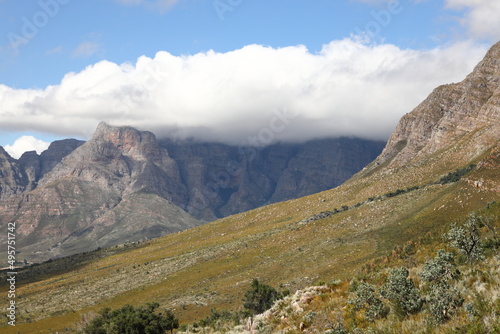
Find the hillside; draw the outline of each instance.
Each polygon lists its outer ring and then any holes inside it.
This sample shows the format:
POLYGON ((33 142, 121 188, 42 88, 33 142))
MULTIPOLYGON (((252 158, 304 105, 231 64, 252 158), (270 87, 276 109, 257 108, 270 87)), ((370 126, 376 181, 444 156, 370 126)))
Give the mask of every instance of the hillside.
MULTIPOLYGON (((420 244, 446 231, 453 222, 462 222, 467 213, 484 211, 491 203, 500 201, 500 149, 498 144, 500 127, 500 67, 500 43, 494 46, 470 76, 461 83, 440 87, 417 108, 402 119, 383 153, 371 164, 340 187, 313 195, 260 208, 171 235, 128 247, 100 251, 83 260, 77 257, 64 259, 28 268, 18 274, 26 281, 18 286, 19 306, 19 325, 4 331, 26 333, 71 332, 81 316, 105 307, 116 308, 128 303, 135 305, 155 300, 163 307, 173 308, 183 324, 201 319, 214 307, 222 309, 239 309, 243 295, 253 278, 294 291, 322 281, 328 282, 334 279, 349 279, 370 261, 388 256, 394 248, 410 241, 420 244)), ((498 220, 498 205, 490 215, 498 220)))

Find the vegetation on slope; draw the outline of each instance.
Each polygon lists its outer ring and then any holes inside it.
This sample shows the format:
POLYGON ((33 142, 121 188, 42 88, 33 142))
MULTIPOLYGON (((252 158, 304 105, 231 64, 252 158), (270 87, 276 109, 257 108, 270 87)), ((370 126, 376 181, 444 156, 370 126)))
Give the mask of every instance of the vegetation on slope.
POLYGON ((417 244, 467 214, 498 198, 497 193, 486 187, 474 187, 473 182, 478 179, 492 179, 491 171, 477 168, 457 182, 438 184, 439 174, 426 186, 416 186, 408 182, 399 184, 399 189, 407 189, 394 196, 383 196, 398 191, 388 188, 391 184, 373 184, 370 196, 365 197, 365 191, 357 193, 358 183, 350 183, 335 189, 296 200, 264 207, 189 230, 124 248, 119 247, 96 252, 85 262, 63 259, 21 270, 19 278, 27 277, 33 283, 20 283, 18 287, 19 304, 17 325, 14 332, 25 333, 70 332, 73 325, 84 314, 98 311, 104 307, 119 308, 127 304, 137 305, 157 301, 162 308, 171 308, 179 317, 181 324, 195 321, 210 315, 210 309, 235 310, 239 308, 245 291, 254 277, 273 286, 280 286, 293 292, 321 280, 348 279, 373 259, 384 256, 393 249, 395 244, 411 240, 417 244), (343 207, 349 209, 325 218, 310 221, 306 219, 322 211, 343 207), (117 252, 105 257, 99 256, 102 252, 117 252))
POLYGON ((278 301, 269 311, 252 318, 241 317, 241 313, 228 314, 213 310, 211 316, 193 324, 180 327, 186 333, 327 333, 331 334, 366 333, 500 333, 500 256, 498 252, 500 244, 496 231, 500 226, 499 214, 500 204, 492 203, 480 211, 481 216, 470 214, 461 226, 453 226, 444 234, 416 242, 411 241, 394 248, 390 255, 376 259, 366 264, 359 273, 349 280, 335 280, 298 291, 293 295, 278 301))

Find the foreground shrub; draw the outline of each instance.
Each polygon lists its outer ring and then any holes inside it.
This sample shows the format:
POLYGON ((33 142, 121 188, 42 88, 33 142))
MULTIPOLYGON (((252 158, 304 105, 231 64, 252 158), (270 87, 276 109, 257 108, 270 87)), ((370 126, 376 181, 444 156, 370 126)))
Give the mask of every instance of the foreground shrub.
POLYGON ((354 311, 365 310, 365 319, 372 322, 378 319, 386 317, 389 311, 389 308, 383 304, 382 300, 379 299, 375 294, 375 288, 370 284, 360 282, 357 286, 354 292, 354 296, 349 299, 348 303, 354 305, 354 311))
POLYGON ((417 313, 421 310, 423 302, 420 296, 420 292, 415 286, 413 280, 408 278, 409 272, 405 267, 393 269, 386 283, 382 287, 380 292, 383 297, 388 299, 393 305, 396 313, 400 316, 408 316, 417 313))

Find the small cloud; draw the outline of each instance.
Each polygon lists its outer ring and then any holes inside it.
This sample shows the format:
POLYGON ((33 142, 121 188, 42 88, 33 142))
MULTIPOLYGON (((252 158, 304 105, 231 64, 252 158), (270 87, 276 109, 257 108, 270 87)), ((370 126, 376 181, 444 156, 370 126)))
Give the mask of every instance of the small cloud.
POLYGON ((13 158, 18 159, 24 153, 30 151, 35 151, 39 154, 44 151, 49 147, 50 143, 37 139, 32 136, 22 136, 15 141, 12 145, 5 145, 5 149, 13 158))
POLYGON ((61 53, 63 49, 63 47, 62 46, 58 46, 52 49, 47 50, 45 54, 47 55, 51 55, 61 53))
POLYGON ((446 0, 446 6, 451 9, 460 10, 465 10, 465 13, 460 13, 460 22, 468 31, 471 36, 475 38, 484 38, 489 39, 496 43, 500 37, 500 1, 482 0, 446 0))
POLYGON ((97 43, 88 41, 81 43, 72 53, 73 57, 88 58, 100 51, 101 47, 101 45, 97 43))
POLYGON ((143 5, 154 10, 158 10, 163 13, 169 10, 181 0, 115 0, 115 2, 125 5, 143 5))

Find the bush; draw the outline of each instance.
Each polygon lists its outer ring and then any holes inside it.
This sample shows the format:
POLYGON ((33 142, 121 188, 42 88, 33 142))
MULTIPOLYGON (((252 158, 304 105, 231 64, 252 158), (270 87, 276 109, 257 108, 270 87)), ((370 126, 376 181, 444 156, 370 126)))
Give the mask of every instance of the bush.
POLYGON ((450 319, 454 314, 455 310, 462 306, 464 300, 457 289, 446 284, 442 283, 437 283, 432 285, 430 291, 427 302, 428 302, 429 311, 432 322, 437 323, 442 323, 450 319))
POLYGON ((481 244, 479 227, 482 225, 481 219, 475 215, 470 215, 465 223, 461 227, 457 227, 454 223, 452 227, 444 236, 447 241, 462 254, 466 256, 468 261, 470 262, 484 259, 483 248, 481 244))
POLYGON ((432 323, 443 323, 452 317, 456 309, 463 304, 464 300, 457 289, 451 285, 451 281, 459 277, 459 273, 456 268, 453 254, 440 249, 434 259, 426 262, 420 275, 423 280, 430 283, 429 292, 426 299, 432 323))
POLYGON ((258 314, 262 313, 272 307, 275 301, 282 298, 282 295, 274 288, 268 285, 262 284, 257 279, 253 279, 251 289, 245 293, 244 302, 244 308, 248 310, 253 314, 258 314))
POLYGON ((439 179, 438 183, 443 185, 445 184, 457 182, 465 175, 471 171, 477 166, 473 164, 472 164, 467 167, 459 169, 444 176, 439 179))
POLYGON ((428 261, 424 263, 422 272, 420 273, 420 277, 424 280, 428 282, 442 282, 446 281, 450 279, 454 279, 458 277, 459 273, 455 266, 454 255, 443 250, 443 249, 439 249, 436 256, 433 260, 428 261))
POLYGON ((415 286, 412 279, 408 279, 409 271, 404 267, 392 269, 391 275, 388 278, 387 282, 381 287, 381 295, 391 301, 397 314, 400 316, 408 316, 417 313, 421 310, 423 302, 420 296, 420 292, 415 286))
POLYGON ((364 282, 360 282, 357 286, 354 292, 354 298, 349 299, 348 303, 354 305, 354 310, 357 311, 361 310, 365 310, 365 319, 372 322, 378 319, 386 317, 389 311, 389 308, 383 304, 381 300, 375 296, 375 290, 373 286, 364 282))
POLYGON ((135 308, 131 305, 127 305, 119 309, 113 311, 109 308, 102 309, 97 317, 90 321, 83 329, 82 333, 87 334, 120 334, 124 333, 129 334, 162 334, 166 331, 172 331, 178 328, 179 324, 178 320, 170 310, 167 310, 165 314, 156 313, 157 308, 159 307, 159 303, 149 303, 144 306, 135 308))

